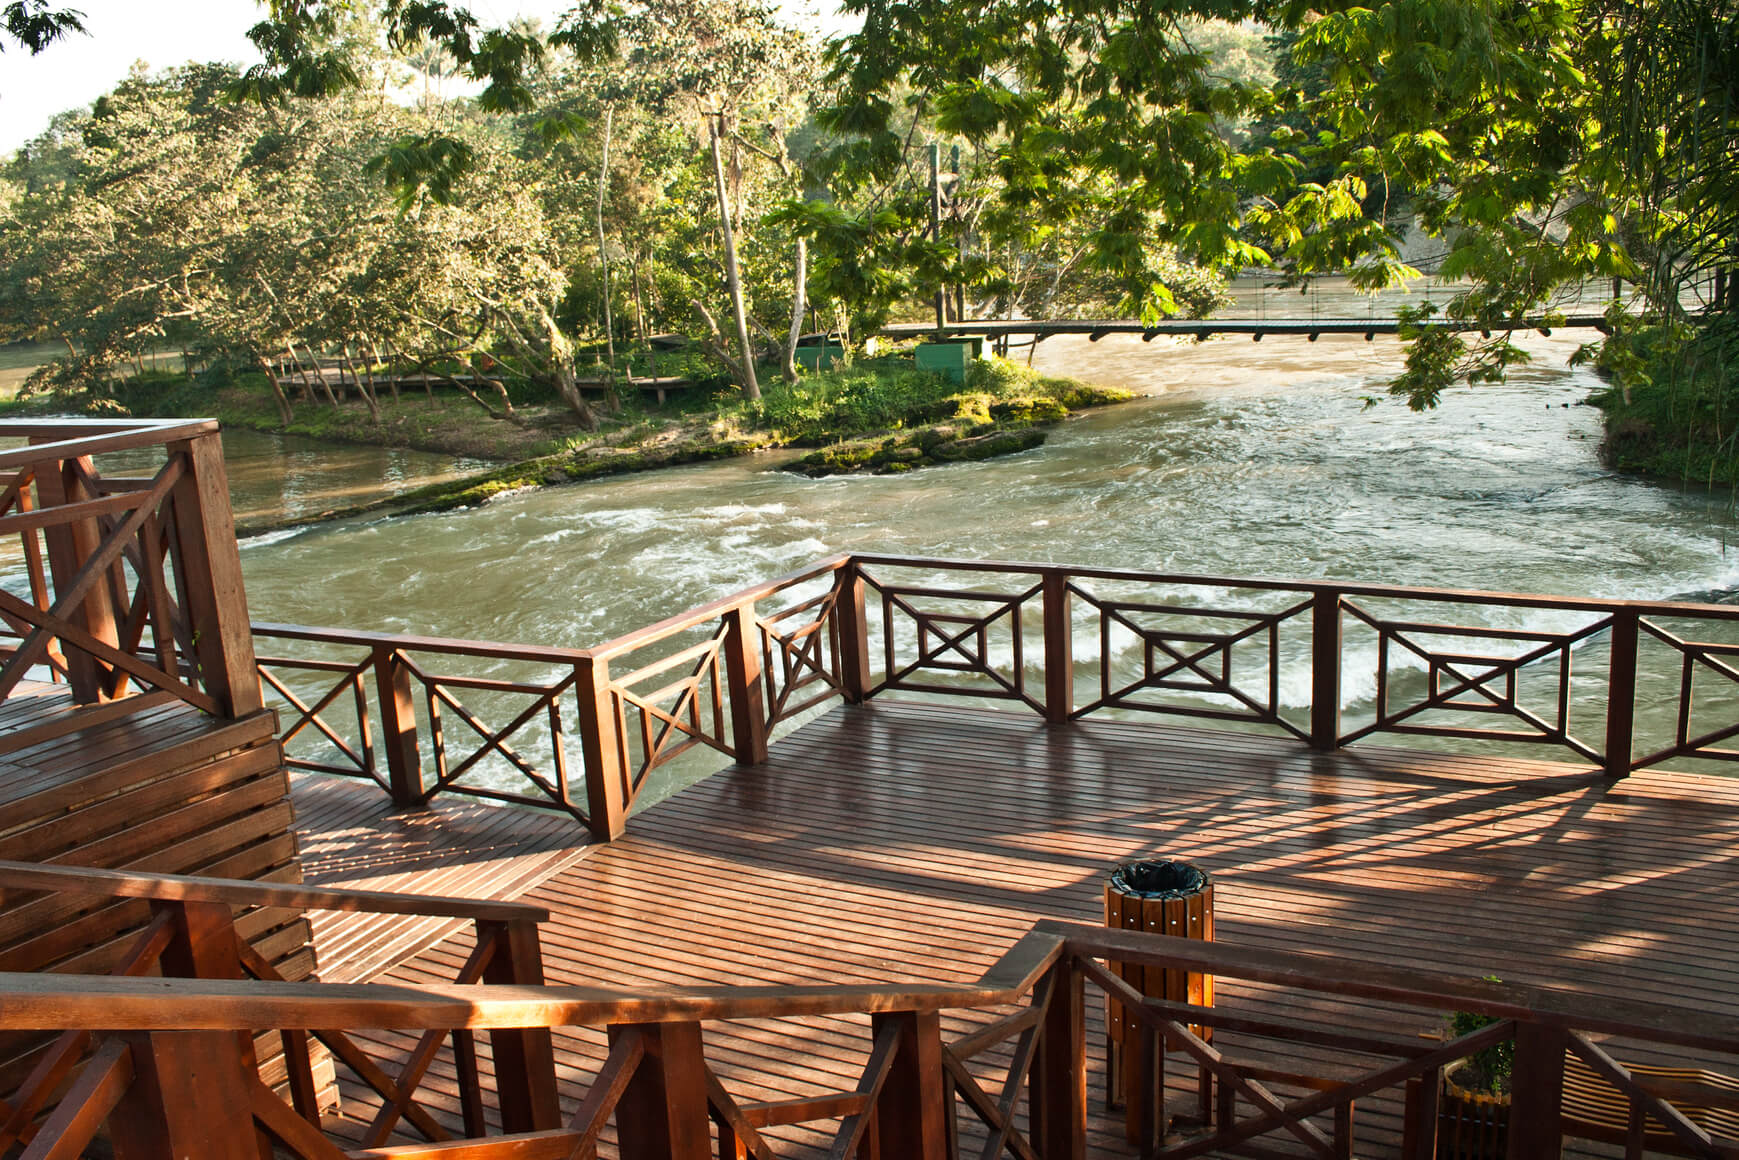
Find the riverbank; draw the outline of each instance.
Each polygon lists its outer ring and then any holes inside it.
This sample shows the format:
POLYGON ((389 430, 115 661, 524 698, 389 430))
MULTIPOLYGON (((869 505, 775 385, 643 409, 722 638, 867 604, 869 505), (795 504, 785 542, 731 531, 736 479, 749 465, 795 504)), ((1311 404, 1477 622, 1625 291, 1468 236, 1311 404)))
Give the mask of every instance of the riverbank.
POLYGON ((1728 316, 1700 319, 1697 325, 1644 323, 1606 340, 1593 364, 1609 387, 1590 397, 1606 421, 1600 456, 1612 468, 1678 484, 1739 486, 1739 319, 1728 316))
POLYGON ((153 375, 118 386, 115 400, 38 400, 0 408, 16 414, 37 408, 162 417, 213 415, 228 427, 299 435, 324 441, 446 452, 496 462, 491 470, 309 515, 250 522, 238 529, 245 534, 372 513, 410 514, 473 506, 505 493, 780 449, 814 449, 802 470, 810 475, 892 471, 1018 452, 1043 443, 1045 429, 1078 411, 1126 401, 1131 393, 1038 373, 999 359, 975 364, 964 383, 914 369, 909 359, 886 357, 806 376, 793 385, 773 381, 758 402, 743 401, 734 390, 693 390, 670 406, 654 408, 629 398, 613 413, 600 408, 600 429, 586 432, 571 411, 542 402, 516 404, 512 419, 495 417, 456 391, 380 400, 378 421, 359 400, 297 404, 291 424, 283 425, 264 380, 210 384, 153 375))

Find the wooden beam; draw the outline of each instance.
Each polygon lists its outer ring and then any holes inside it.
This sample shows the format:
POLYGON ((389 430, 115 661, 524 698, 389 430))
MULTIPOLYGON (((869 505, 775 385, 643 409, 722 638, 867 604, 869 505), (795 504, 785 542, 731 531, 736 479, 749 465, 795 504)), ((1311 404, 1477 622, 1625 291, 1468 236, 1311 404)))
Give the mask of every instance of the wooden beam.
POLYGON ((184 875, 148 873, 0 860, 0 888, 179 901, 223 902, 235 906, 254 906, 479 919, 549 921, 548 909, 529 904, 391 892, 336 889, 184 875))
POLYGON ((626 1025, 610 1025, 611 1043, 628 1034, 639 1034, 646 1052, 626 1085, 616 1109, 617 1134, 622 1160, 711 1160, 711 1128, 708 1116, 706 1065, 702 1050, 701 1028, 698 1022, 626 1025))

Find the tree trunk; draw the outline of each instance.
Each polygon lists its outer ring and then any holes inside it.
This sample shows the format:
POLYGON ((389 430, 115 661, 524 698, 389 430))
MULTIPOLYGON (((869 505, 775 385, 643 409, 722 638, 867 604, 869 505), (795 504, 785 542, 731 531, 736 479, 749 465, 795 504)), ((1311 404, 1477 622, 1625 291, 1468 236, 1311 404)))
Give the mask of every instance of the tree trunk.
POLYGON ((356 387, 358 393, 368 409, 371 421, 378 424, 381 418, 378 402, 369 388, 364 382, 361 373, 351 358, 347 342, 340 345, 340 356, 344 369, 350 376, 356 387))
MULTIPOLYGON (((549 348, 549 356, 547 362, 560 395, 587 431, 598 430, 599 421, 595 412, 584 399, 579 389, 574 364, 572 343, 561 330, 552 313, 546 309, 540 309, 540 320, 549 348)), ((530 357, 535 353, 527 349, 521 352, 530 357)), ((513 328, 509 328, 512 342, 513 328)))
POLYGON ((280 414, 281 426, 287 427, 291 421, 293 416, 291 405, 278 380, 277 371, 270 360, 260 355, 255 355, 256 362, 263 370, 274 394, 274 398, 280 414))
POLYGON ((317 353, 310 345, 305 347, 309 356, 312 372, 319 383, 328 403, 336 410, 339 406, 339 401, 332 389, 331 385, 325 377, 317 353))
POLYGON ((596 192, 595 221, 602 279, 603 320, 608 363, 612 376, 616 368, 613 340, 613 322, 609 257, 607 253, 604 223, 604 205, 609 172, 610 150, 613 128, 613 106, 607 106, 603 137, 602 154, 596 192))
POLYGON ((757 401, 761 396, 755 372, 754 353, 749 340, 742 286, 738 267, 735 240, 720 148, 720 127, 715 119, 709 122, 718 205, 721 216, 721 233, 724 251, 727 285, 734 312, 741 358, 741 384, 744 398, 757 401))
POLYGON ((486 383, 494 389, 500 400, 505 417, 517 423, 521 422, 514 410, 511 400, 504 383, 500 378, 489 377, 478 369, 474 361, 468 356, 462 356, 462 361, 471 373, 474 381, 486 383))
MULTIPOLYGON (((783 371, 785 380, 789 385, 797 382, 798 374, 795 359, 795 352, 801 333, 806 301, 807 249, 806 238, 797 238, 793 284, 793 300, 790 326, 784 352, 783 371)), ((825 355, 825 340, 822 357, 818 358, 817 369, 825 355)))

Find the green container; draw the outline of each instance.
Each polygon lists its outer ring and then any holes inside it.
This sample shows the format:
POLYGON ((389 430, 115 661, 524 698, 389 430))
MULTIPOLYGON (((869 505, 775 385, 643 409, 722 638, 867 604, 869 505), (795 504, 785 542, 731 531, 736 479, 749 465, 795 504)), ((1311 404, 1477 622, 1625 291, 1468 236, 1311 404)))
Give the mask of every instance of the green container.
POLYGON ((844 361, 844 349, 842 345, 830 344, 815 346, 798 346, 795 351, 795 359, 798 364, 812 371, 826 370, 844 361))
POLYGON ((984 339, 979 336, 966 336, 946 341, 920 343, 915 349, 916 369, 940 372, 957 381, 963 382, 970 363, 983 358, 984 339))

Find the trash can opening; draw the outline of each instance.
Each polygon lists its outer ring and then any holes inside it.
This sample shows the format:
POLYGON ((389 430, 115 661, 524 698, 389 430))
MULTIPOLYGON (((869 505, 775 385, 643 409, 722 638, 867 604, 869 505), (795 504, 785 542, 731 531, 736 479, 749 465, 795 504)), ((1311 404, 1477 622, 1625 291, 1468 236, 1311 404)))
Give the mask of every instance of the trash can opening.
POLYGON ((1208 885, 1208 875, 1197 867, 1184 862, 1168 860, 1139 860, 1119 864, 1112 873, 1110 883, 1113 889, 1126 895, 1147 899, 1168 899, 1183 898, 1200 892, 1208 885))

